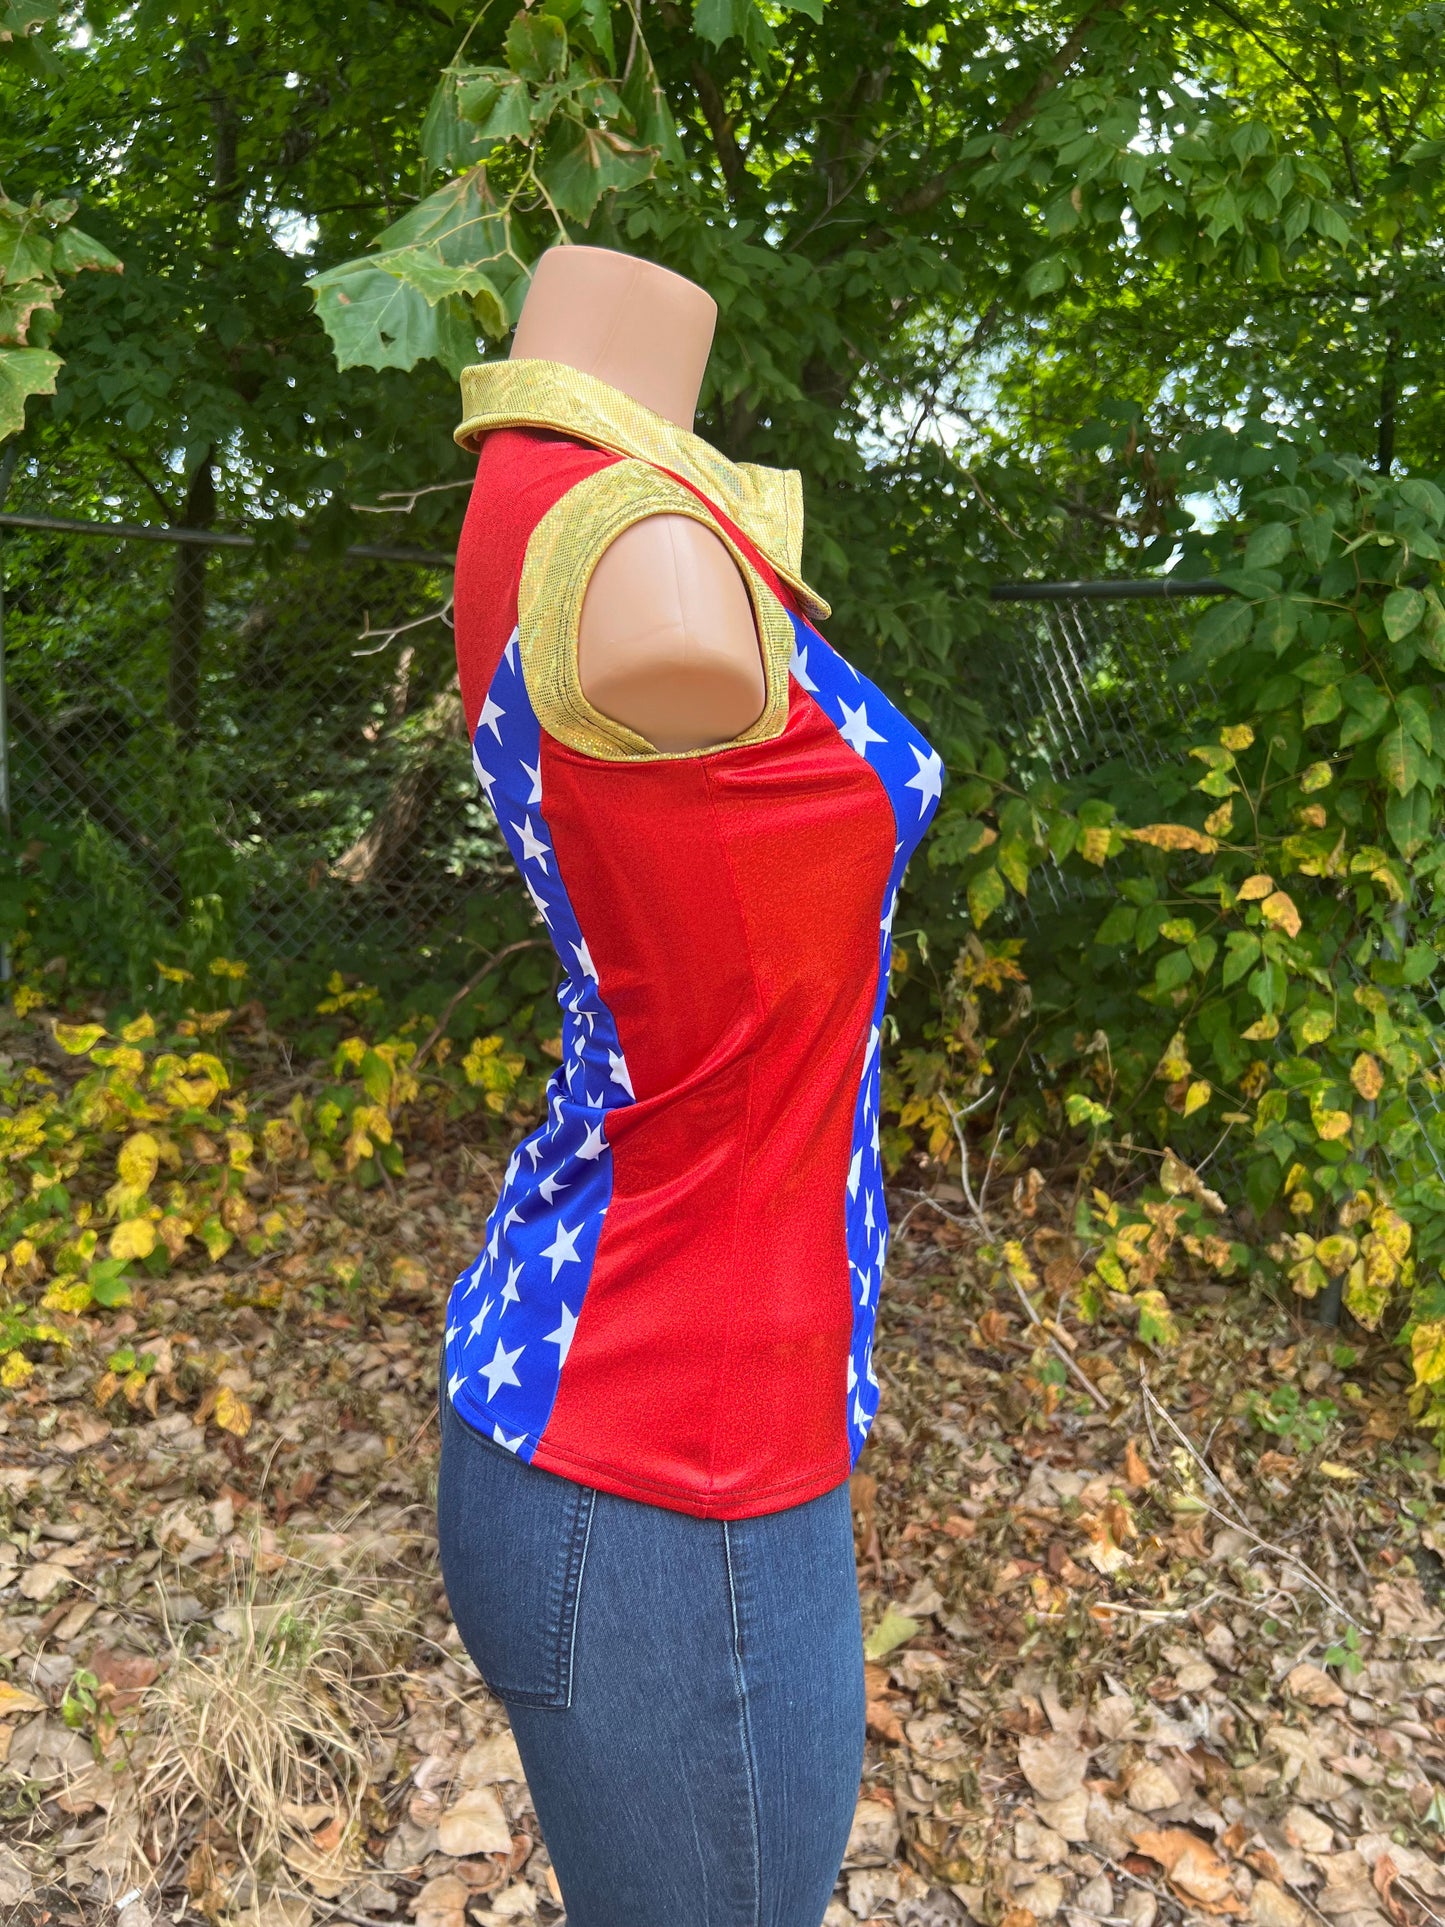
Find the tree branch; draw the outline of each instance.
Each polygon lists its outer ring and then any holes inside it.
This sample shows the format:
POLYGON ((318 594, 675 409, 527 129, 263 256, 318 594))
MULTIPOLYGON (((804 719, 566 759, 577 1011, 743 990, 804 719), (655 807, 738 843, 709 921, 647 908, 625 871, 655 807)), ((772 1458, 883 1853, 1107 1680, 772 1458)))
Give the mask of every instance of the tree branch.
MULTIPOLYGON (((1084 49, 1090 33, 1099 20, 1119 6, 1121 0, 1100 0, 1075 27, 1053 58, 1039 73, 1025 95, 1005 117, 996 131, 996 139, 1008 139, 1030 120, 1043 100, 1061 83, 1084 49)), ((895 218, 927 211, 947 194, 961 172, 962 164, 955 163, 903 195, 893 204, 895 218)))

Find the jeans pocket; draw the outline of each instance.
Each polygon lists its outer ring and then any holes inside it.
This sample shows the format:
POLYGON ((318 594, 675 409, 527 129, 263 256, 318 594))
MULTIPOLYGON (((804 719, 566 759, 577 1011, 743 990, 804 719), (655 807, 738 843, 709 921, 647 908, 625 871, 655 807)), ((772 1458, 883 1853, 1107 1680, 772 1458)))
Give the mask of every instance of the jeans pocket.
POLYGON ((467 1425, 455 1412, 443 1386, 440 1407, 442 1444, 438 1491, 438 1546, 449 1604, 462 1641, 489 1688, 500 1700, 538 1707, 563 1708, 571 1705, 574 1649, 582 1580, 596 1494, 594 1490, 527 1464, 467 1425))

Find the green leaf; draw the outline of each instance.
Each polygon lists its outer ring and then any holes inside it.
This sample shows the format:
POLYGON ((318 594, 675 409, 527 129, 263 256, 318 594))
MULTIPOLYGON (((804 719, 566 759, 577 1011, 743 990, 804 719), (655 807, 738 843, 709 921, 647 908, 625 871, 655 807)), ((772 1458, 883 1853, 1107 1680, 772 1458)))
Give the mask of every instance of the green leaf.
POLYGON ((1053 293, 1063 288, 1067 279, 1067 269, 1065 261, 1059 256, 1047 256, 1034 263, 1024 278, 1024 292, 1031 297, 1053 293))
POLYGON ((485 144, 479 140, 476 128, 467 124, 460 110, 459 95, 465 70, 447 69, 434 92, 423 120, 419 141, 423 160, 429 173, 455 173, 471 165, 485 152, 485 144))
POLYGON ((1424 758, 1420 747, 1410 732, 1397 720, 1385 733, 1377 749, 1377 769, 1382 779, 1401 797, 1407 796, 1414 788, 1422 773, 1424 758))
POLYGON ((821 23, 823 19, 823 10, 826 0, 779 0, 779 4, 791 11, 798 12, 817 23, 821 23))
POLYGON ((1387 596, 1383 608, 1383 623, 1387 637, 1393 642, 1400 641, 1418 626, 1426 612, 1425 596, 1418 590, 1406 587, 1396 589, 1387 596))
POLYGON ((1125 903, 1118 903, 1111 908, 1096 933, 1094 941, 1100 945, 1115 946, 1127 943, 1134 933, 1138 912, 1133 906, 1125 903))
POLYGON ((970 916, 975 926, 981 927, 1004 900, 1006 892, 1004 880, 996 867, 991 865, 977 874, 968 884, 966 894, 970 916))
POLYGON ((130 1286, 125 1277, 128 1261, 121 1259, 107 1259, 92 1265, 88 1279, 93 1299, 98 1303, 108 1308, 129 1303, 132 1295, 130 1286))
POLYGON ((1261 605, 1256 617, 1254 635, 1256 641, 1272 649, 1276 655, 1282 654, 1296 633, 1305 607, 1297 598, 1286 596, 1273 597, 1261 605))
POLYGON ((1249 640, 1253 624, 1253 612, 1248 602, 1231 598, 1214 604, 1194 625, 1194 645, 1173 665, 1173 674, 1177 680, 1188 680, 1213 663, 1232 653, 1249 640))
POLYGON ((461 80, 458 87, 458 110, 461 118, 472 126, 478 151, 485 152, 495 145, 513 140, 526 140, 532 131, 534 101, 524 78, 493 70, 478 70, 475 76, 461 80))
POLYGON ((1341 714, 1342 700, 1338 685, 1331 683, 1313 691, 1305 697, 1301 711, 1302 721, 1306 727, 1321 725, 1333 720, 1341 714))
POLYGON ((1275 568, 1288 555, 1293 545, 1293 531, 1284 522, 1272 522, 1264 524, 1252 533, 1246 544, 1242 567, 1247 571, 1275 568))
POLYGON ((590 219, 603 194, 623 190, 646 180, 653 171, 656 155, 606 130, 576 126, 567 141, 538 171, 538 176, 558 207, 584 225, 590 219))
POLYGON ((1330 555, 1333 538, 1333 517, 1329 509, 1320 509, 1301 520, 1298 531, 1301 550, 1308 564, 1315 569, 1322 568, 1330 555))
POLYGON ((1339 734, 1340 747, 1344 747, 1369 738, 1384 722, 1390 711, 1390 699, 1363 676, 1351 677, 1344 692, 1349 707, 1339 734))
POLYGON ((1260 954, 1260 939, 1254 933, 1245 931, 1232 931, 1225 939, 1225 960, 1222 973, 1223 985, 1228 987, 1240 980, 1253 966, 1260 954))
POLYGON ((1179 988, 1190 980, 1193 973, 1193 966, 1186 950, 1175 949, 1167 952, 1159 958, 1155 971, 1155 981, 1157 989, 1162 992, 1169 992, 1179 988))
POLYGON ((1396 485, 1400 498, 1420 515, 1438 526, 1445 522, 1445 493, 1434 482, 1421 478, 1406 478, 1396 485))
POLYGON ((25 403, 31 395, 54 394, 61 358, 47 350, 30 347, 0 347, 0 440, 22 432, 25 421, 25 403))
POLYGON ((1393 843, 1407 861, 1414 857, 1427 841, 1430 831, 1431 806, 1429 794, 1423 785, 1417 785, 1404 795, 1397 794, 1389 796, 1385 811, 1386 827, 1393 843))
POLYGON ((320 319, 332 341, 339 370, 355 366, 410 369, 424 358, 434 358, 456 373, 476 358, 476 338, 451 301, 434 305, 414 287, 368 261, 356 261, 310 279, 320 319))
POLYGON ((508 65, 517 73, 532 81, 543 82, 559 78, 565 73, 568 62, 568 45, 565 27, 557 18, 538 12, 519 13, 508 28, 504 43, 508 65))
POLYGON ((67 225, 61 228, 53 238, 53 271, 62 274, 74 274, 85 270, 115 273, 123 273, 123 264, 117 256, 83 231, 67 225))
POLYGON ((747 44, 769 46, 773 44, 772 32, 754 4, 754 0, 695 0, 694 15, 694 33, 717 47, 738 36, 747 44))

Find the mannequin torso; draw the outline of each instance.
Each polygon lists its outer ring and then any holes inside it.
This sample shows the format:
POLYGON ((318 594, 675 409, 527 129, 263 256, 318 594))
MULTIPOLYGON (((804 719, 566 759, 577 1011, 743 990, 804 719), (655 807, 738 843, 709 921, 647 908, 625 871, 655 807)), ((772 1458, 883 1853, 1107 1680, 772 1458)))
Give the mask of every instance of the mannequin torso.
MULTIPOLYGON (((587 589, 578 632, 578 668, 584 694, 598 710, 633 729, 661 751, 676 752, 729 741, 754 723, 763 711, 767 683, 748 590, 726 546, 710 529, 685 516, 655 515, 628 527, 601 556, 587 589)), ((555 361, 592 375, 690 432, 715 324, 717 306, 702 289, 657 265, 607 249, 558 245, 538 262, 512 344, 511 358, 555 361)))

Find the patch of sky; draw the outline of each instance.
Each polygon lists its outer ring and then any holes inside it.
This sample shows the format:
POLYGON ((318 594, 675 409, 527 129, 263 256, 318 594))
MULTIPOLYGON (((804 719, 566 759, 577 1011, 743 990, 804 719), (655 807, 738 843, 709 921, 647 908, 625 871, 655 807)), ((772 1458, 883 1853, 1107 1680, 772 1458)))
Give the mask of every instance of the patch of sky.
POLYGON ((305 256, 311 253, 319 237, 319 224, 313 217, 296 210, 279 209, 271 212, 267 219, 274 241, 281 250, 291 256, 305 256))

